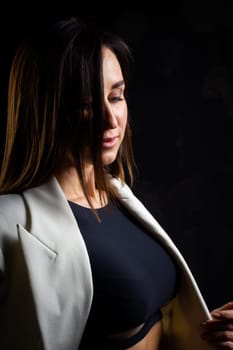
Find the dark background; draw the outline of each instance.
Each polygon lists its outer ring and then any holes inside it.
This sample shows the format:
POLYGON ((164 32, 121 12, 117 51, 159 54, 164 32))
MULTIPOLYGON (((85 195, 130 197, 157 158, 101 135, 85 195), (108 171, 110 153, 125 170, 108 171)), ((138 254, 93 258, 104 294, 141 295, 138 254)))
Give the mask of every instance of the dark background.
POLYGON ((214 308, 233 299, 233 280, 232 276, 233 246, 232 200, 233 196, 233 26, 233 11, 230 3, 199 2, 191 0, 186 2, 166 1, 161 5, 142 3, 129 5, 121 2, 103 4, 99 3, 63 2, 59 3, 36 1, 29 3, 10 3, 0 14, 1 53, 0 78, 0 110, 1 121, 0 136, 3 140, 5 127, 6 95, 8 72, 14 50, 20 39, 34 21, 45 21, 49 18, 67 15, 76 15, 98 24, 123 36, 131 47, 134 55, 135 63, 129 99, 129 109, 133 120, 135 153, 139 171, 134 190, 171 236, 190 265, 210 309, 214 308))

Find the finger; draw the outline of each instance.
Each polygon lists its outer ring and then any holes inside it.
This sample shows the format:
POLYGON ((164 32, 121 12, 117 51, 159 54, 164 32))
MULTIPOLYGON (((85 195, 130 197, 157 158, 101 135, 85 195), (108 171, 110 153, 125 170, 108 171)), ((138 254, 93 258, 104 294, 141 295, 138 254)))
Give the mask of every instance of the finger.
POLYGON ((220 307, 213 310, 212 310, 211 314, 215 312, 217 312, 223 310, 233 309, 233 301, 231 301, 225 304, 220 307))
POLYGON ((233 309, 226 309, 217 311, 211 313, 211 315, 214 319, 223 320, 228 320, 233 322, 233 309))
POLYGON ((202 339, 204 340, 212 347, 214 348, 212 349, 221 350, 233 350, 233 342, 229 341, 219 341, 208 339, 202 339))
POLYGON ((219 342, 217 343, 208 341, 207 343, 214 349, 217 350, 233 350, 233 343, 231 342, 219 342))
POLYGON ((226 330, 227 331, 232 331, 233 333, 233 323, 227 321, 223 321, 211 320, 212 321, 208 321, 202 324, 203 332, 209 332, 222 331, 226 330))
POLYGON ((228 331, 224 330, 225 331, 206 332, 203 332, 201 335, 202 338, 207 341, 216 344, 222 343, 224 342, 228 342, 233 345, 233 333, 232 331, 228 331))

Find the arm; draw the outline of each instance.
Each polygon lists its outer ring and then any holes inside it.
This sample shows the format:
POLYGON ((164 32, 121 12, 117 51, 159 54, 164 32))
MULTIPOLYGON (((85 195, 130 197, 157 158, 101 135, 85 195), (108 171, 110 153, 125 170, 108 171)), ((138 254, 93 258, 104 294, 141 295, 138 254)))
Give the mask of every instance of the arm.
POLYGON ((216 350, 233 350, 233 301, 228 303, 227 303, 211 312, 212 318, 211 320, 208 320, 203 323, 203 329, 202 338, 208 343, 216 350))

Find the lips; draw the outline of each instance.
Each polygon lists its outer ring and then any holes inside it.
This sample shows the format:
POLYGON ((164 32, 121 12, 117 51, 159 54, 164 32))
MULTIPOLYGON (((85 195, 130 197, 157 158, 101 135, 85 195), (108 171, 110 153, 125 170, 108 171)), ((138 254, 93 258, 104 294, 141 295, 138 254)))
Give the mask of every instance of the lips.
POLYGON ((118 136, 113 136, 115 137, 107 137, 103 138, 103 142, 102 144, 104 148, 110 148, 114 146, 117 142, 118 138, 118 136))

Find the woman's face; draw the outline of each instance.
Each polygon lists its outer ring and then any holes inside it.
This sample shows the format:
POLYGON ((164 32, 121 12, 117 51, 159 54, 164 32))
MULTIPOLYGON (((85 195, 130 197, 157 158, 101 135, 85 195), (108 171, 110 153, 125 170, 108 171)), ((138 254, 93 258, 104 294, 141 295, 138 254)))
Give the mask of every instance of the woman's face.
POLYGON ((102 148, 102 160, 104 165, 108 165, 112 163, 116 158, 119 148, 123 140, 125 132, 127 121, 127 104, 124 96, 124 92, 125 86, 123 77, 120 65, 115 55, 112 51, 105 47, 103 49, 103 73, 104 95, 104 103, 106 116, 106 120, 103 137, 102 148))

